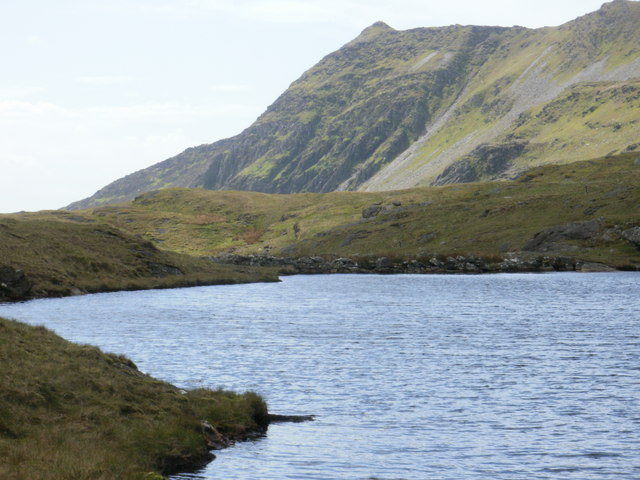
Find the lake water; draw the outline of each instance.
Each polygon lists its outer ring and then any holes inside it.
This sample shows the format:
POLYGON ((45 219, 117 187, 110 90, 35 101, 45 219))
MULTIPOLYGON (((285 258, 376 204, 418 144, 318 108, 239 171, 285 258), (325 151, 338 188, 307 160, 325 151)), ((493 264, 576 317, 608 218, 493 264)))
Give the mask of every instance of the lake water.
POLYGON ((284 278, 282 283, 205 287, 171 290, 111 293, 0 306, 0 315, 47 326, 65 338, 130 356, 143 371, 185 388, 204 387, 257 391, 266 398, 273 414, 317 414, 316 422, 272 425, 266 437, 218 452, 218 458, 201 472, 173 478, 220 479, 408 479, 423 480, 640 479, 640 275, 635 273, 587 274, 562 273, 467 276, 370 275, 296 276, 284 278))

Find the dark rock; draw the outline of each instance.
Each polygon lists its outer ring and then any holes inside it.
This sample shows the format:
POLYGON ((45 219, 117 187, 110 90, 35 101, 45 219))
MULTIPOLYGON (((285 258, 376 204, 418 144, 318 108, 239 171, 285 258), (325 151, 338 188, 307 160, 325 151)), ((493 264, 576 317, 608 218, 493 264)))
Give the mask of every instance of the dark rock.
POLYGON ((285 415, 269 414, 268 419, 270 423, 283 423, 287 422, 294 423, 300 423, 310 421, 315 421, 315 415, 285 415))
POLYGON ((370 233, 369 231, 365 230, 359 230, 355 232, 351 232, 346 235, 344 240, 343 240, 339 246, 344 247, 348 246, 356 240, 366 238, 370 233))
POLYGON ((0 301, 7 300, 19 300, 28 298, 32 288, 33 284, 27 277, 22 270, 16 269, 12 267, 4 265, 0 265, 0 301))
POLYGON ((341 271, 348 270, 353 270, 357 269, 358 265, 356 262, 348 258, 339 258, 332 261, 331 264, 333 267, 341 271))
POLYGON ((392 261, 386 257, 381 257, 376 260, 376 267, 382 269, 388 268, 392 266, 392 261))
POLYGON ((622 232, 622 237, 633 244, 635 246, 640 249, 640 227, 633 227, 622 232))
POLYGON ((178 268, 174 266, 153 262, 149 262, 148 266, 151 272, 152 276, 159 278, 174 275, 184 275, 184 272, 178 268))
POLYGON ((383 209, 382 205, 378 204, 372 204, 372 205, 362 210, 362 218, 371 218, 377 216, 383 209))
POLYGON ((421 242, 427 242, 435 238, 436 237, 436 233, 434 232, 428 232, 430 233, 426 233, 420 236, 418 239, 421 242))
POLYGON ((607 265, 601 263, 595 262, 586 262, 582 263, 576 263, 576 271, 585 272, 611 272, 616 270, 616 269, 607 265))
MULTIPOLYGON (((395 259, 387 257, 372 257, 353 259, 348 258, 298 257, 279 257, 268 255, 249 255, 245 256, 229 254, 218 257, 209 257, 211 261, 227 264, 253 266, 265 266, 275 268, 283 275, 298 274, 357 273, 375 273, 382 274, 399 273, 428 274, 463 273, 474 274, 494 272, 538 272, 579 270, 585 263, 577 263, 575 257, 564 255, 542 255, 531 252, 517 252, 515 253, 506 253, 504 257, 488 259, 471 255, 463 255, 444 257, 438 256, 426 257, 425 253, 416 259, 395 259)), ((588 265, 584 268, 595 268, 588 265)))
POLYGON ((497 179, 512 166, 512 160, 520 156, 524 152, 527 142, 510 142, 505 144, 492 145, 486 144, 480 145, 462 159, 452 164, 448 167, 433 181, 433 185, 442 185, 454 183, 464 183, 478 181, 484 179, 497 179))
POLYGON ((522 251, 535 251, 544 252, 553 250, 558 248, 557 242, 564 240, 586 240, 594 237, 601 229, 603 218, 600 218, 588 221, 571 223, 564 225, 551 227, 535 234, 533 238, 523 246, 522 251))
POLYGON ((594 214, 605 205, 599 205, 597 206, 593 206, 586 209, 583 212, 585 216, 590 216, 594 214))
POLYGON ((202 432, 205 437, 207 441, 207 447, 211 450, 218 450, 226 448, 232 445, 234 443, 232 441, 220 433, 216 428, 206 421, 202 421, 201 426, 202 432))

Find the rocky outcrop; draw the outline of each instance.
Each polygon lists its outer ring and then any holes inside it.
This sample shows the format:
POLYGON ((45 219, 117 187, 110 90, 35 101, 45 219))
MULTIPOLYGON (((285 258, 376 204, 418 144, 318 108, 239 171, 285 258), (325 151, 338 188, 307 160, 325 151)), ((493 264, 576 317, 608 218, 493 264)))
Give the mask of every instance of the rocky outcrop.
POLYGON ((592 220, 572 223, 551 227, 536 233, 533 238, 524 245, 522 251, 541 252, 551 252, 561 250, 565 250, 571 247, 562 242, 568 240, 587 240, 593 238, 601 231, 603 222, 602 218, 592 220))
POLYGON ((604 272, 611 272, 616 270, 616 269, 605 264, 597 262, 578 262, 576 265, 576 271, 587 273, 604 272))
POLYGON ((22 270, 16 269, 10 266, 0 265, 0 301, 12 301, 25 299, 29 297, 33 284, 27 277, 22 270))
POLYGON ((218 429, 213 426, 204 419, 201 423, 202 432, 207 442, 207 447, 211 450, 218 450, 226 448, 233 445, 234 441, 226 437, 219 432, 218 429))
POLYGON ((474 182, 482 180, 491 180, 499 178, 512 167, 512 161, 521 155, 525 149, 527 142, 510 142, 505 144, 493 145, 480 145, 469 154, 462 159, 445 168, 443 172, 433 181, 433 185, 443 185, 453 183, 459 183, 474 182))
POLYGON ((381 203, 375 203, 363 209, 361 214, 363 219, 367 219, 375 217, 382 213, 388 213, 402 205, 402 203, 398 201, 394 201, 389 205, 384 205, 381 203))
POLYGON ((637 248, 640 249, 640 227, 633 227, 622 232, 622 237, 631 243, 637 248))

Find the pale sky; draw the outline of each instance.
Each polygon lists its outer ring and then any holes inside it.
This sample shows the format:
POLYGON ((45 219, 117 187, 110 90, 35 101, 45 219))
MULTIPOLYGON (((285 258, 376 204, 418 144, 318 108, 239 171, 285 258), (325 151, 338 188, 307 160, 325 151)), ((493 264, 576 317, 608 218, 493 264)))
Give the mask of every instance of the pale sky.
POLYGON ((116 179, 180 153, 186 148, 236 135, 251 124, 292 82, 320 59, 356 37, 365 28, 379 19, 398 29, 463 24, 537 27, 558 25, 600 8, 602 0, 131 0, 0 0, 0 213, 59 208, 86 197, 116 179))

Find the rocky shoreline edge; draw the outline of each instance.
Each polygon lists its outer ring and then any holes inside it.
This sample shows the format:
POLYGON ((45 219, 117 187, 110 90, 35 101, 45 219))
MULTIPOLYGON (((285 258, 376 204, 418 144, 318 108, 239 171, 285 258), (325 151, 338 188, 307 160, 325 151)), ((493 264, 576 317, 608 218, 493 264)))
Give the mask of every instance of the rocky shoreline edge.
POLYGON ((245 255, 227 254, 208 258, 213 262, 224 264, 276 268, 280 275, 309 274, 358 273, 383 274, 466 274, 501 273, 554 272, 565 272, 569 271, 586 272, 639 271, 639 265, 629 265, 622 268, 596 262, 586 261, 570 256, 552 256, 521 252, 507 254, 500 257, 484 257, 472 255, 425 255, 412 259, 381 257, 356 257, 352 258, 324 256, 284 257, 260 254, 245 255))
MULTIPOLYGON (((201 420, 201 431, 206 443, 207 450, 206 453, 201 452, 188 454, 177 458, 166 459, 167 463, 164 465, 163 474, 168 475, 186 473, 192 473, 203 468, 212 461, 216 459, 216 455, 211 452, 222 450, 230 447, 239 442, 247 441, 262 437, 266 435, 270 425, 281 423, 302 423, 316 420, 314 415, 284 415, 267 413, 266 418, 255 420, 260 423, 258 429, 250 430, 239 435, 230 436, 222 434, 218 429, 206 420, 201 420)), ((166 478, 162 475, 158 475, 157 478, 166 478)))

